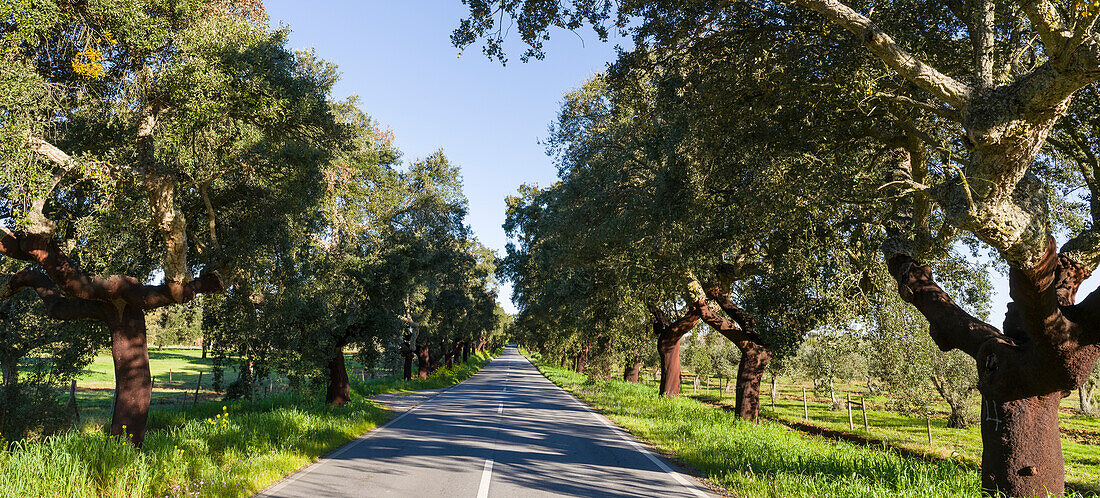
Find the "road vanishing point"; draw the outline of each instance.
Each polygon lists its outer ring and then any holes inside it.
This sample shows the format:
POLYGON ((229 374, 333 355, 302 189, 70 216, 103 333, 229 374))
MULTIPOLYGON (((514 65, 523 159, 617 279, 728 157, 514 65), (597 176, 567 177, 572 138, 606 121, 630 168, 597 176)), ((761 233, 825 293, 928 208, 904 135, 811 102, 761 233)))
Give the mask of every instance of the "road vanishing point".
POLYGON ((642 445, 637 440, 545 378, 512 346, 471 378, 420 403, 383 426, 368 433, 258 494, 267 497, 370 497, 377 496, 430 497, 657 496, 715 496, 706 487, 642 445))

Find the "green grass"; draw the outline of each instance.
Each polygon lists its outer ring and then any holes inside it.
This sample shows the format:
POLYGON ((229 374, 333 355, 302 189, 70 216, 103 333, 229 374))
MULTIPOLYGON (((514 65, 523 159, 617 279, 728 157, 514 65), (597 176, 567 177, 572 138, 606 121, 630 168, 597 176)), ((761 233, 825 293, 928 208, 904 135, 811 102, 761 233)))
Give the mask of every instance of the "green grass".
POLYGON ((696 471, 711 482, 738 496, 827 497, 883 497, 887 496, 928 497, 981 496, 977 472, 954 462, 907 458, 886 447, 870 447, 802 434, 776 422, 747 423, 737 420, 729 412, 688 397, 667 399, 658 397, 654 386, 613 381, 594 381, 579 373, 540 363, 538 368, 552 381, 573 393, 623 427, 696 471))
MULTIPOLYGON (((770 385, 762 385, 761 417, 789 424, 806 424, 882 442, 898 448, 939 458, 954 458, 975 466, 980 465, 982 448, 980 427, 976 424, 966 429, 955 429, 946 427, 948 408, 945 404, 933 407, 935 412, 931 418, 932 432, 932 445, 928 441, 927 419, 890 410, 893 401, 884 396, 868 396, 868 432, 864 431, 862 414, 857 405, 853 409, 854 429, 850 428, 847 409, 831 410, 829 399, 816 396, 808 383, 802 384, 788 380, 781 383, 774 409, 769 395, 770 385), (802 397, 802 387, 807 387, 807 404, 809 419, 805 421, 802 397)), ((1092 494, 1100 494, 1100 448, 1096 443, 1100 442, 1100 418, 1077 414, 1075 397, 1064 399, 1059 421, 1064 433, 1062 443, 1067 483, 1075 489, 1092 494), (1065 431, 1075 431, 1082 440, 1073 437, 1065 431)), ((681 391, 684 395, 706 402, 732 408, 734 404, 732 393, 720 393, 715 380, 712 389, 694 391, 692 382, 683 382, 681 391)), ((838 390, 849 388, 855 393, 859 393, 862 386, 838 386, 838 390)), ((839 392, 838 396, 843 406, 845 402, 845 392, 839 392)), ((853 395, 853 402, 858 403, 860 397, 853 395)), ((978 409, 976 405, 973 409, 976 417, 978 409)))
MULTIPOLYGON (((200 349, 153 349, 149 351, 150 367, 154 385, 152 400, 153 406, 176 404, 192 401, 200 372, 202 372, 202 387, 199 399, 209 399, 217 396, 212 389, 214 363, 211 357, 202 359, 200 349)), ((114 391, 114 371, 110 349, 99 353, 77 379, 77 400, 83 420, 94 425, 104 423, 109 419, 114 391)), ((235 368, 226 368, 223 381, 223 387, 238 377, 235 368)))
POLYGON ((63 496, 67 497, 196 495, 201 496, 248 496, 389 419, 390 412, 365 397, 376 393, 445 387, 473 375, 492 355, 482 353, 472 357, 469 362, 435 372, 428 379, 405 382, 389 378, 353 383, 353 401, 344 407, 330 407, 321 402, 323 395, 316 392, 288 392, 250 402, 217 403, 209 402, 154 408, 150 417, 150 430, 140 452, 90 426, 38 441, 16 443, 0 453, 0 497, 63 496))
MULTIPOLYGON (((150 349, 150 368, 153 380, 152 404, 156 406, 188 403, 193 401, 196 385, 202 372, 202 383, 200 391, 200 400, 216 399, 219 395, 212 389, 214 362, 213 357, 201 358, 201 349, 150 349)), ((78 378, 76 395, 83 422, 95 425, 103 424, 109 419, 114 391, 114 378, 113 361, 109 349, 99 353, 78 378)), ((285 376, 276 374, 262 383, 263 389, 278 392, 286 391, 289 387, 285 376)), ((237 379, 238 374, 235 363, 225 367, 222 383, 223 388, 237 379)), ((362 368, 350 352, 346 357, 348 372, 354 379, 362 368)))

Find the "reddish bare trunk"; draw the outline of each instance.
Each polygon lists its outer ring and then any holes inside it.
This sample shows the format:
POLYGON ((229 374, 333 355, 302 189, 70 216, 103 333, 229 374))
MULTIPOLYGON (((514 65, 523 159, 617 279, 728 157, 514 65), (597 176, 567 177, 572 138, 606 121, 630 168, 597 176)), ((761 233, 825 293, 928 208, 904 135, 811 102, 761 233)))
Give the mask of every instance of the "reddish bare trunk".
POLYGON ((681 379, 680 342, 682 335, 667 333, 658 336, 657 347, 660 363, 661 377, 659 387, 659 394, 670 397, 679 395, 681 379))
POLYGON ((624 381, 638 383, 640 380, 640 375, 642 364, 639 359, 635 358, 627 363, 624 369, 623 378, 624 381))
POLYGON ((461 353, 462 343, 458 341, 453 341, 450 350, 447 355, 446 360, 446 365, 448 368, 452 368, 456 362, 461 353))
POLYGON ((145 311, 192 301, 199 294, 224 291, 224 287, 217 273, 209 273, 188 282, 170 280, 164 284, 155 286, 144 284, 140 279, 124 275, 115 275, 105 278, 85 274, 61 249, 49 235, 4 231, 0 235, 0 254, 39 265, 46 273, 28 268, 6 278, 7 289, 0 289, 0 295, 7 296, 26 288, 33 289, 43 302, 48 316, 58 320, 91 320, 105 323, 111 333, 116 385, 114 408, 110 432, 114 435, 127 434, 134 445, 140 448, 145 436, 152 387, 146 338, 145 311))
POLYGON ((574 365, 575 365, 574 370, 580 373, 584 373, 586 367, 587 359, 587 347, 576 356, 574 365))
POLYGON ((1058 428, 1058 402, 1088 378, 1099 354, 1096 325, 1100 294, 1094 292, 1080 304, 1074 305, 1076 290, 1089 273, 1066 258, 1058 255, 1052 240, 1045 256, 1035 267, 1024 270, 1011 267, 1009 277, 1010 294, 1013 299, 1006 316, 1003 332, 971 316, 955 304, 934 281, 929 267, 919 265, 905 255, 895 255, 888 260, 891 272, 898 281, 900 294, 923 314, 930 324, 930 335, 942 350, 960 349, 976 359, 983 402, 981 426, 983 443, 982 487, 987 493, 1014 496, 1042 496, 1064 492, 1064 464, 1058 428))
POLYGON ((999 489, 1011 496, 1044 496, 1048 494, 1062 494, 1064 490, 1064 464, 1058 420, 1058 405, 1063 396, 1060 392, 1044 396, 1032 397, 1001 403, 983 397, 981 416, 981 429, 983 446, 982 463, 982 488, 988 492, 999 489))
POLYGON ((693 304, 691 308, 685 315, 674 321, 670 320, 664 312, 654 305, 647 305, 654 318, 653 324, 655 334, 657 338, 657 350, 660 361, 661 379, 659 387, 659 394, 665 396, 677 396, 680 391, 681 366, 680 357, 680 339, 692 329, 701 317, 701 308, 706 307, 706 303, 701 301, 693 304))
POLYGON ((334 354, 328 363, 329 377, 329 382, 326 397, 326 404, 342 406, 350 402, 350 383, 346 368, 343 345, 339 345, 334 348, 334 354))
POLYGON ((107 323, 111 336, 116 388, 115 387, 114 408, 110 431, 113 436, 125 434, 136 447, 140 448, 145 438, 151 395, 151 376, 146 338, 146 329, 144 313, 141 309, 130 305, 123 305, 114 316, 108 316, 107 323))
POLYGON ((418 377, 421 379, 426 379, 431 371, 430 344, 425 342, 418 345, 417 354, 418 377))
POLYGON ((734 303, 727 293, 713 286, 706 291, 730 318, 721 317, 704 305, 701 309, 702 318, 706 323, 733 342, 743 354, 738 367, 738 375, 735 386, 735 415, 742 420, 755 421, 759 418, 760 396, 760 384, 764 373, 771 359, 771 355, 756 331, 754 318, 734 303))
POLYGON ((760 386, 763 375, 771 358, 767 350, 761 347, 750 347, 743 351, 739 366, 735 389, 735 412, 737 417, 749 421, 755 421, 759 418, 760 398, 760 386))

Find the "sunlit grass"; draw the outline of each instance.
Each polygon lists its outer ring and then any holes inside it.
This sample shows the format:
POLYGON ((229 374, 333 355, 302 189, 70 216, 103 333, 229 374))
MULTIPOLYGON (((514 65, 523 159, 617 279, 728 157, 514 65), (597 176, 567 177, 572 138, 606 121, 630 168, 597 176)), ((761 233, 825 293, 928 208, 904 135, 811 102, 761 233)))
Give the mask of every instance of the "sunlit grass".
POLYGON ((470 357, 470 362, 434 372, 428 379, 405 382, 391 378, 352 383, 356 395, 346 407, 330 407, 322 402, 323 396, 316 392, 289 392, 256 401, 175 406, 156 409, 150 415, 150 431, 140 452, 91 426, 38 441, 15 444, 0 453, 0 497, 92 497, 101 496, 138 497, 191 494, 201 496, 249 496, 389 419, 390 412, 365 397, 376 393, 446 387, 473 375, 490 356, 487 352, 470 357))
POLYGON ((713 482, 737 496, 823 497, 882 497, 886 496, 931 497, 980 496, 979 475, 974 471, 951 461, 933 461, 903 457, 888 448, 874 448, 805 435, 776 422, 746 423, 736 420, 731 413, 687 397, 660 399, 652 386, 613 381, 592 381, 583 375, 548 365, 538 366, 550 380, 567 389, 626 429, 671 455, 713 482))

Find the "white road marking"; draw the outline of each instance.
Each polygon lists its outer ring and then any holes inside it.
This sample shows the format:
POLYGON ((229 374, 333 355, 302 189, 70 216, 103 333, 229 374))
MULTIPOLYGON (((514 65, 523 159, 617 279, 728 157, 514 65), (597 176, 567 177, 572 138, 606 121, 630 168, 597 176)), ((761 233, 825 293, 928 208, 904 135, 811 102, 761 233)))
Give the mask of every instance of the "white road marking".
POLYGON ((621 438, 632 446, 660 468, 661 470, 670 475, 678 482, 689 490, 696 496, 707 498, 708 496, 687 480, 678 472, 673 470, 644 447, 630 437, 622 430, 578 399, 563 389, 562 391, 566 393, 571 399, 621 438))
POLYGON ((267 489, 261 492, 256 496, 269 496, 300 479, 317 468, 324 462, 339 456, 368 440, 411 413, 425 403, 435 399, 451 388, 447 388, 431 397, 424 400, 388 422, 370 431, 331 453, 324 456, 298 472, 293 474, 286 479, 267 489))
POLYGON ((493 459, 486 459, 481 479, 477 496, 479 498, 487 498, 488 494, 489 486, 491 480, 493 463, 493 459))
POLYGON ((502 414, 503 406, 502 402, 498 407, 498 414, 502 414))

